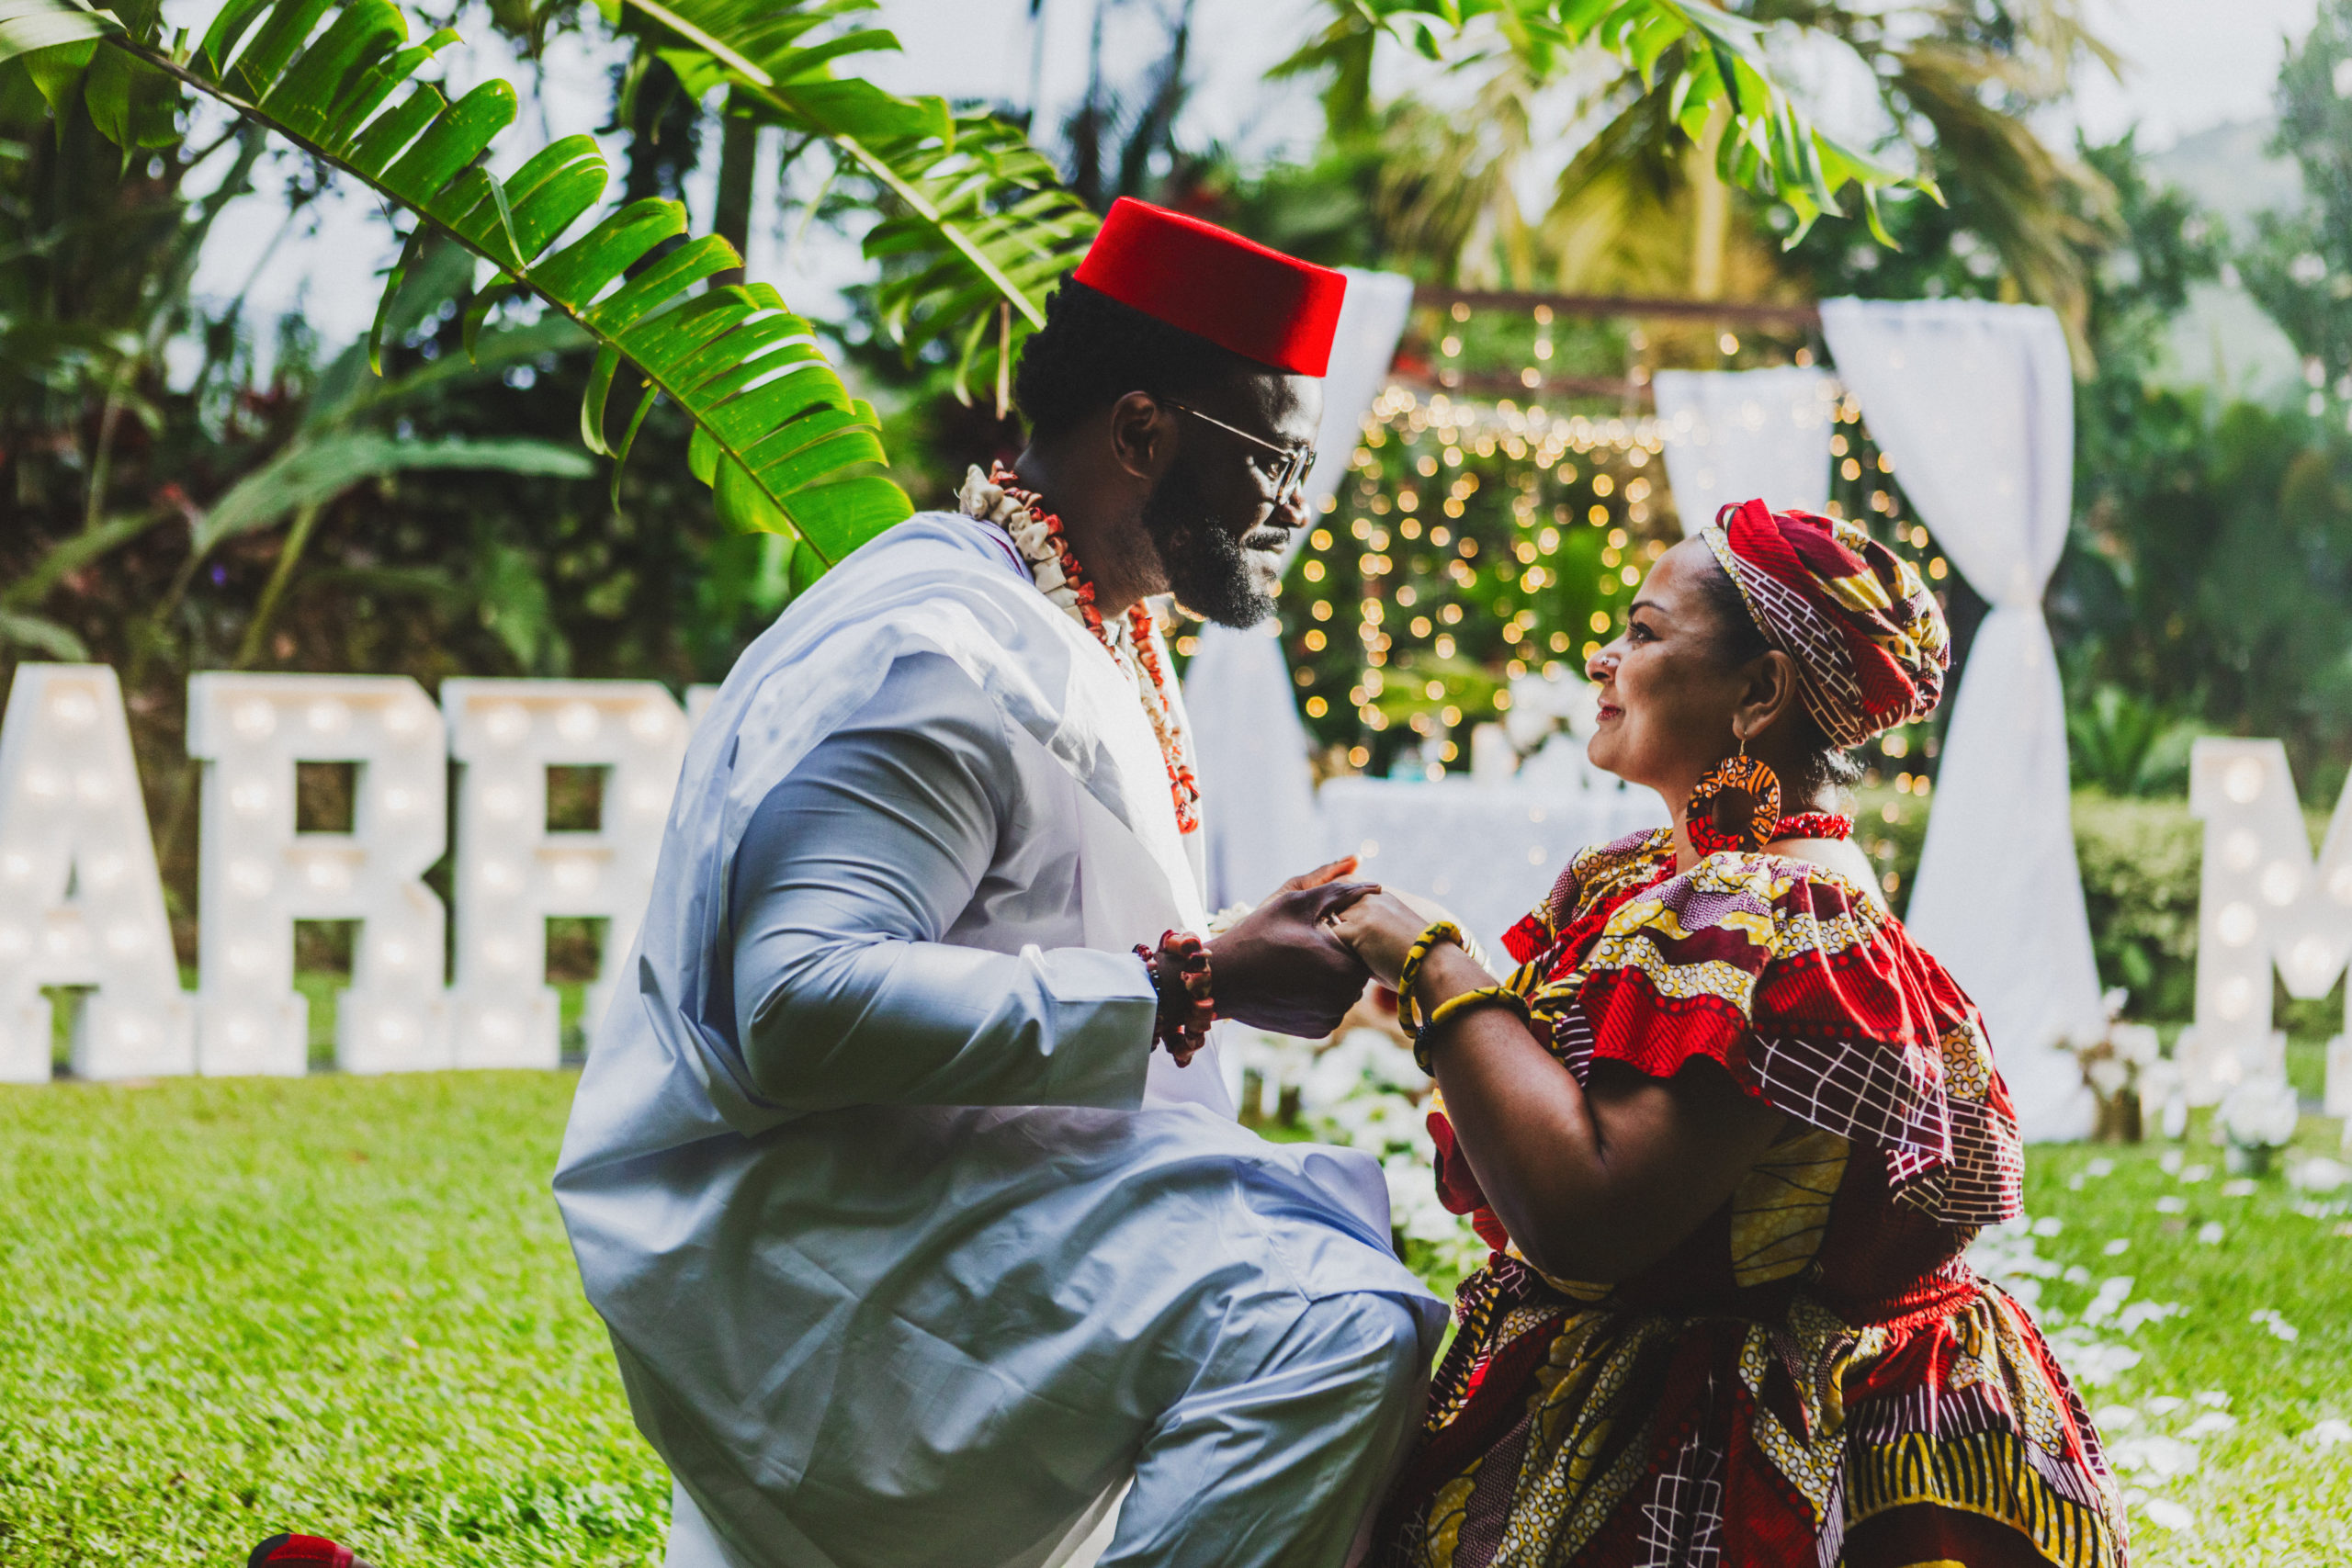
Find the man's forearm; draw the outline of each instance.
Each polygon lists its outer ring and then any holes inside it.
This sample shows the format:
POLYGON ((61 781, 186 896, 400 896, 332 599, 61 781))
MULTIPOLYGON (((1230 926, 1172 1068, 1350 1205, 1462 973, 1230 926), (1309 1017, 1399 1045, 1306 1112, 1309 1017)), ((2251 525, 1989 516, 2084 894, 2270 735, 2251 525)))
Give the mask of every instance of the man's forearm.
POLYGON ((1010 954, 933 942, 813 939, 790 945, 756 1014, 743 1021, 744 1053, 763 1092, 780 1104, 806 1111, 865 1103, 961 1104, 1055 1104, 1130 1109, 1140 1102, 1158 1004, 1142 964, 1131 955, 1075 947, 1010 954))

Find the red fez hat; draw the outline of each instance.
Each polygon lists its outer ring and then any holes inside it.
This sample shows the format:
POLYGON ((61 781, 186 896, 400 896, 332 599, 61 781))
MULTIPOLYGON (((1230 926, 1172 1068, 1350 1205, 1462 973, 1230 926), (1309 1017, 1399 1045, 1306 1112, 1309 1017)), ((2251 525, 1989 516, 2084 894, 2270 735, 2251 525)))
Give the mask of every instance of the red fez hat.
POLYGON ((1076 281, 1171 326, 1199 335, 1238 355, 1286 372, 1320 378, 1326 374, 1346 282, 1343 274, 1280 254, 1207 222, 1124 197, 1115 202, 1074 276, 1076 281))

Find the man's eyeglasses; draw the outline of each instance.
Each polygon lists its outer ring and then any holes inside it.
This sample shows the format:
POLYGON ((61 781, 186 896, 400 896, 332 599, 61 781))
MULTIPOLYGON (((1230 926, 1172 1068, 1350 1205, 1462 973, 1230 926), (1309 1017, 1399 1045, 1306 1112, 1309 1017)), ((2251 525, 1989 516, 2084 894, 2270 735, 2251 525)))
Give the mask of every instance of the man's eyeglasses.
POLYGON ((1316 459, 1316 451, 1311 443, 1292 446, 1280 446, 1175 400, 1161 399, 1164 405, 1225 431, 1280 457, 1283 465, 1273 474, 1273 505, 1279 509, 1299 499, 1316 459))

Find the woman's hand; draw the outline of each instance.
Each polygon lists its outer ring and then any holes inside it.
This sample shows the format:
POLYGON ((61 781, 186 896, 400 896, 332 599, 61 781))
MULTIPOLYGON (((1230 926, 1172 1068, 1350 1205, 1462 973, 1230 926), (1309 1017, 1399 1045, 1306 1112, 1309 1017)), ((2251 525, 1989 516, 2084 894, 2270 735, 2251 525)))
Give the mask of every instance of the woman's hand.
POLYGON ((1352 951, 1382 985, 1394 988, 1407 952, 1433 919, 1392 892, 1374 892, 1326 915, 1325 921, 1340 942, 1352 951))

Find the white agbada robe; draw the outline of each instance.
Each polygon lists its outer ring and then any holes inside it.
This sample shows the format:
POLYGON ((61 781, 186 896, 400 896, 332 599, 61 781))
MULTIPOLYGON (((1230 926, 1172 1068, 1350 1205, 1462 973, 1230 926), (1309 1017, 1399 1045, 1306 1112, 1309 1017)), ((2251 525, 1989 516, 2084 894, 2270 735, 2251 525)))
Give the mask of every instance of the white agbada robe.
POLYGON ((1091 637, 1037 592, 1001 529, 955 514, 922 514, 857 552, 799 598, 739 660, 692 742, 626 986, 595 1032, 555 1183, 589 1296, 609 1325, 636 1416, 728 1562, 796 1568, 1019 1568, 1065 1560, 1132 1481, 1111 1561, 1239 1564, 1340 1554, 1363 1500, 1405 1444, 1444 1312, 1394 1258, 1378 1166, 1355 1151, 1268 1143, 1234 1122, 1211 1049, 1183 1070, 1148 1048, 1153 998, 1132 944, 1204 923, 1198 861, 1177 829, 1161 756, 1131 681, 1091 637), (1068 898, 976 900, 927 955, 964 979, 934 1010, 969 1024, 970 1044, 933 1076, 966 1103, 828 1098, 826 1084, 762 1084, 720 986, 747 933, 730 930, 736 852, 761 805, 817 745, 870 709, 894 667, 924 655, 949 660, 993 705, 997 787, 1023 805, 1013 862, 1062 876, 1068 898))

